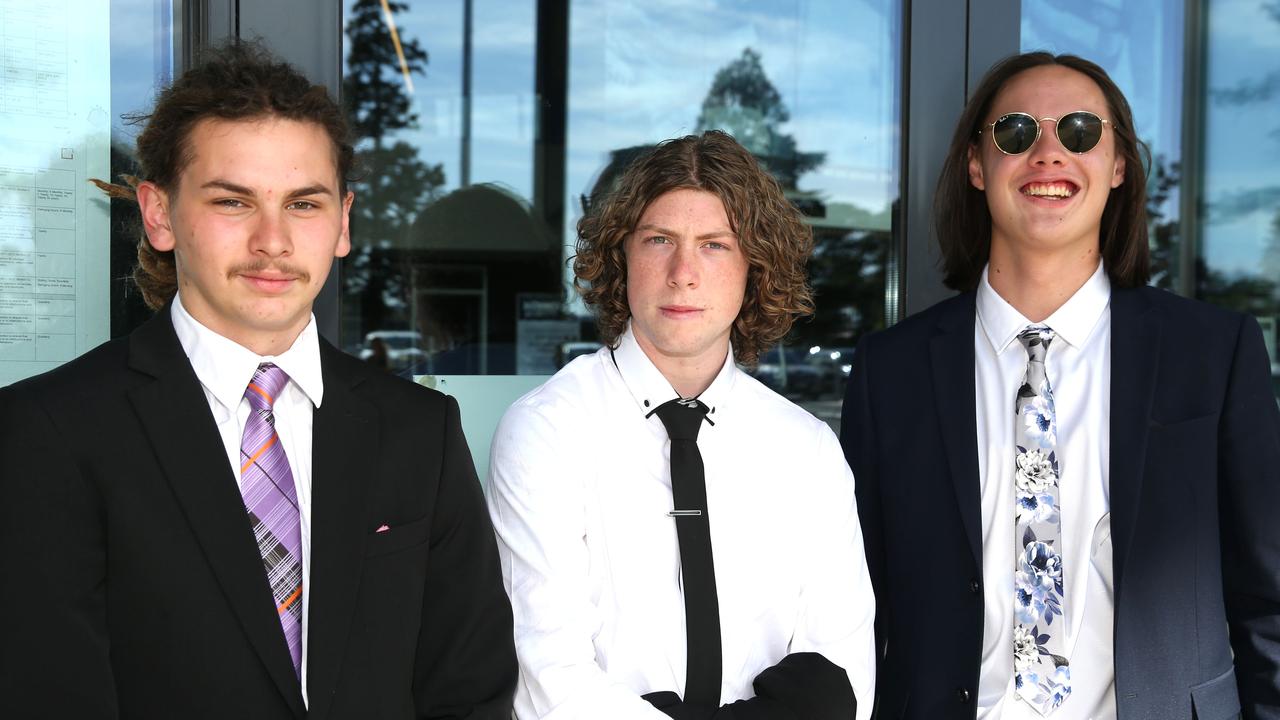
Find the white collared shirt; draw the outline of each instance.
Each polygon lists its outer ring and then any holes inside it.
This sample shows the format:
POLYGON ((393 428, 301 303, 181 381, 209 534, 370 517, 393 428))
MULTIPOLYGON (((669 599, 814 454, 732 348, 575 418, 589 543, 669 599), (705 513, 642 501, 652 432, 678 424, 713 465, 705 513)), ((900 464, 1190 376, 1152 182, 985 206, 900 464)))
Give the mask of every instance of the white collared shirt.
POLYGON ((1072 297, 1042 323, 1031 323, 991 288, 985 269, 977 291, 975 341, 978 458, 981 488, 983 568, 985 595, 984 633, 978 697, 978 720, 1043 720, 1041 715, 1014 695, 1013 676, 1015 479, 1014 400, 1027 368, 1028 354, 1015 337, 1030 324, 1047 325, 1056 333, 1044 361, 1054 399, 1058 429, 1056 450, 1061 474, 1059 490, 1065 581, 1064 604, 1065 642, 1072 678, 1072 695, 1052 715, 1053 720, 1113 720, 1116 716, 1114 688, 1113 633, 1114 600, 1109 505, 1109 431, 1111 348, 1110 284, 1101 262, 1096 271, 1072 297))
POLYGON ((313 410, 321 405, 323 389, 318 336, 314 315, 287 351, 278 356, 261 356, 199 323, 183 307, 180 296, 175 296, 171 312, 171 319, 177 336, 203 389, 237 483, 241 483, 240 444, 251 407, 243 395, 259 364, 269 361, 284 370, 290 379, 273 405, 274 427, 284 448, 294 479, 300 515, 303 584, 302 655, 301 683, 303 699, 307 702, 307 645, 309 618, 310 578, 312 430, 313 410))
MULTIPOLYGON (((518 719, 595 720, 666 719, 639 696, 655 691, 685 691, 686 639, 678 544, 672 510, 668 436, 658 416, 646 417, 656 407, 679 396, 637 344, 629 328, 615 349, 576 359, 546 383, 518 400, 501 420, 492 445, 487 500, 498 538, 504 583, 512 599, 520 677, 514 704, 518 719)), ((704 461, 723 649, 722 704, 753 696, 752 679, 791 652, 816 651, 847 671, 858 701, 857 719, 869 718, 874 684, 873 599, 855 504, 853 479, 834 433, 823 423, 738 370, 730 354, 714 381, 699 398, 712 409, 696 440, 704 461)))

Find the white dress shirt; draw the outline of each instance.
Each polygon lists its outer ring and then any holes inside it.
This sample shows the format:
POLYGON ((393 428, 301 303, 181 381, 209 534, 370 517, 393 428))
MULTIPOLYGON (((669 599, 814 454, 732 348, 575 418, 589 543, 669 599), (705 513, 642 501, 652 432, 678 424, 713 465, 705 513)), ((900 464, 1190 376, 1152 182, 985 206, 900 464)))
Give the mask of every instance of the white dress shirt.
MULTIPOLYGON (((1111 361, 1110 284, 1101 263, 1093 275, 1067 302, 1042 322, 1057 333, 1047 352, 1045 365, 1055 404, 1058 428, 1056 451, 1060 467, 1061 547, 1065 572, 1063 632, 1071 672, 1072 694, 1051 716, 1052 720, 1113 720, 1116 716, 1114 689, 1112 552, 1109 507, 1109 418, 1111 361)), ((984 269, 976 300, 975 344, 978 460, 981 486, 983 569, 985 596, 984 633, 978 697, 978 720, 1042 720, 1042 716, 1013 693, 1013 678, 1015 478, 1014 399, 1027 370, 1028 354, 1016 336, 1031 323, 992 289, 984 269)))
MULTIPOLYGON (((520 678, 515 701, 516 717, 564 720, 664 720, 640 695, 667 690, 683 696, 686 671, 686 639, 677 536, 672 511, 668 434, 652 409, 679 396, 640 348, 628 328, 617 348, 579 358, 511 406, 498 426, 491 452, 487 499, 498 538, 504 582, 512 600, 520 678)), ((874 684, 873 603, 855 502, 853 480, 834 433, 824 424, 739 370, 730 355, 710 387, 699 398, 712 408, 697 440, 704 464, 723 649, 722 704, 754 696, 752 680, 791 652, 816 651, 847 671, 858 702, 857 719, 869 718, 874 684)))
POLYGON ((177 336, 203 389, 237 483, 241 482, 240 444, 251 407, 244 394, 260 363, 270 362, 281 368, 290 378, 273 405, 274 427, 284 448, 295 483, 300 514, 303 591, 301 690, 305 704, 307 700, 307 643, 309 619, 311 488, 312 435, 313 409, 322 403, 323 389, 318 336, 314 315, 288 351, 278 356, 261 356, 199 323, 185 310, 178 295, 172 304, 171 319, 177 336))

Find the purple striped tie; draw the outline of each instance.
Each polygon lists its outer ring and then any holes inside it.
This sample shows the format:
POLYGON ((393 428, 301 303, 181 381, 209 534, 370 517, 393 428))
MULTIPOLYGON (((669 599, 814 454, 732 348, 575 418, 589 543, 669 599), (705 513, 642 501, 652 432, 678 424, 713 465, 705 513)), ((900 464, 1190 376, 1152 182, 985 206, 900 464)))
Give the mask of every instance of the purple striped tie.
POLYGON ((273 404, 289 380, 288 375, 274 364, 261 364, 244 394, 251 408, 241 443, 241 490, 274 597, 283 631, 296 673, 300 678, 302 649, 302 580, 300 518, 294 481, 284 449, 274 428, 273 404))

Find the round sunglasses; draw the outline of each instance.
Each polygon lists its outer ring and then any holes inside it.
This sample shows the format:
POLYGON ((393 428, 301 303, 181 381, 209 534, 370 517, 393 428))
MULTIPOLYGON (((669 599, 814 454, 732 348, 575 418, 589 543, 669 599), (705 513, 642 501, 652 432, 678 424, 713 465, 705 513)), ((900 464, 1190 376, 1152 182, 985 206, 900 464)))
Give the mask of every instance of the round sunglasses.
MULTIPOLYGON (((989 129, 996 148, 1006 155, 1018 155, 1030 149, 1041 136, 1041 122, 1054 121, 1056 128, 1056 134, 1063 147, 1072 153, 1083 154, 1094 148, 1101 139, 1104 124, 1109 126, 1110 122, 1089 111, 1079 110, 1064 115, 1060 118, 1045 117, 1038 119, 1027 113, 1017 112, 1005 114, 983 128, 989 129)), ((984 133, 980 128, 978 135, 984 133)))

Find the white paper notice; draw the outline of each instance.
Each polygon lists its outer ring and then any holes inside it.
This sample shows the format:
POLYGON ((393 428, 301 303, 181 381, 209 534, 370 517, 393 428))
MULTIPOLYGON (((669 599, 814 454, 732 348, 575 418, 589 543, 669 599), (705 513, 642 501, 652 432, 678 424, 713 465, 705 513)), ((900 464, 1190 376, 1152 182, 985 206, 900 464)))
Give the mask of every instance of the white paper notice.
POLYGON ((108 0, 0 0, 0 386, 58 366, 106 340, 109 335, 109 204, 87 178, 109 178, 110 58, 108 0))

